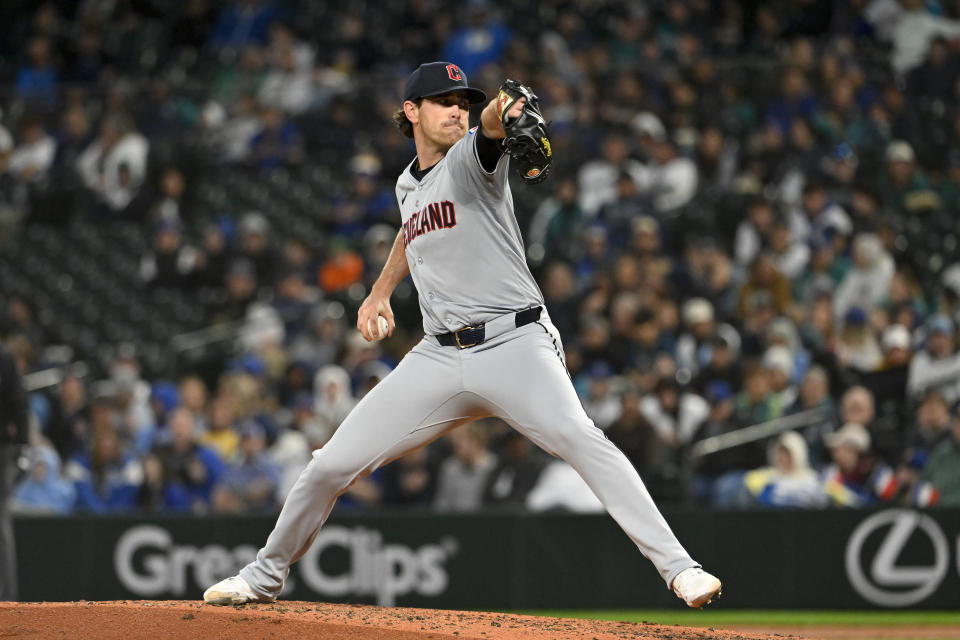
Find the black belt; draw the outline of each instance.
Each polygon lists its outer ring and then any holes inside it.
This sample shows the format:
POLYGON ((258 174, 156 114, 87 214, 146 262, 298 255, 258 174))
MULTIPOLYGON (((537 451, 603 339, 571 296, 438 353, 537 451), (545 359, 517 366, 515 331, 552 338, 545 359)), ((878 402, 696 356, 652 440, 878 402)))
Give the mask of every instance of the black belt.
MULTIPOLYGON (((461 349, 472 347, 483 343, 485 339, 485 323, 474 327, 466 327, 460 330, 435 336, 441 346, 455 346, 461 349)), ((537 321, 542 313, 542 307, 539 306, 515 313, 515 327, 518 328, 537 321)))

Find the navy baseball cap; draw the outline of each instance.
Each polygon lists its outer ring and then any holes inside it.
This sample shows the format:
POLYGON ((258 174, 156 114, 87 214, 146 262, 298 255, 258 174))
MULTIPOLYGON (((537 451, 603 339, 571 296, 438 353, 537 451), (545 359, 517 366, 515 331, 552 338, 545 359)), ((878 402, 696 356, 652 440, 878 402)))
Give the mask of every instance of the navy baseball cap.
POLYGON ((457 65, 447 62, 438 61, 420 65, 409 77, 405 85, 403 97, 404 102, 409 100, 414 101, 420 98, 440 95, 459 90, 465 91, 471 105, 486 101, 486 94, 479 89, 468 86, 467 76, 457 65))

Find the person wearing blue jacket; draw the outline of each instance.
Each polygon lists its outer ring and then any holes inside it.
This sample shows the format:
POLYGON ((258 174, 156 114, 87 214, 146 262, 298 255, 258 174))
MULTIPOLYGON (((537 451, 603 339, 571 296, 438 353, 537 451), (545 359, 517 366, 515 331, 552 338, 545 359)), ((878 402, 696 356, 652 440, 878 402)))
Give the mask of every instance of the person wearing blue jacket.
POLYGON ((130 510, 136 507, 139 488, 143 480, 143 470, 140 461, 125 449, 115 429, 107 425, 102 425, 93 434, 92 445, 88 451, 79 452, 73 456, 67 466, 65 474, 73 483, 76 493, 76 510, 101 514, 130 510))
POLYGON ((17 484, 11 497, 10 509, 19 513, 66 515, 73 511, 76 499, 76 491, 74 485, 61 476, 61 461, 55 450, 47 446, 38 446, 32 448, 29 454, 30 465, 29 474, 17 484))

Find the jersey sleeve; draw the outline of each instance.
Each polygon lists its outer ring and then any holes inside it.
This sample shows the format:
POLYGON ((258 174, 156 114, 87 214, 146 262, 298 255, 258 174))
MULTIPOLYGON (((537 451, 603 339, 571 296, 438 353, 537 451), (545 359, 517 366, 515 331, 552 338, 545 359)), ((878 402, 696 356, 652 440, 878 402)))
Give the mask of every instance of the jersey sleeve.
POLYGON ((467 197, 486 198, 499 198, 503 196, 507 181, 509 162, 509 156, 505 153, 501 155, 492 172, 485 170, 480 160, 477 149, 477 138, 482 135, 476 126, 468 132, 466 136, 452 147, 446 157, 450 174, 459 190, 467 197))

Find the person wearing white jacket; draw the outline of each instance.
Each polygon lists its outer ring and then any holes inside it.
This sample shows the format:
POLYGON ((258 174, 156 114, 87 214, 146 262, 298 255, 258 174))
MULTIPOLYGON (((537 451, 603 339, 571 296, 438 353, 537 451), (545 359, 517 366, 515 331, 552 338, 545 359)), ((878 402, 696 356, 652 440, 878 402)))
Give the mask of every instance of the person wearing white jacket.
POLYGON ((853 255, 853 267, 841 282, 834 293, 834 317, 842 320, 851 309, 860 309, 867 312, 884 300, 888 293, 895 269, 894 261, 884 248, 879 237, 871 233, 860 233, 854 238, 853 255))
POLYGON ((896 73, 902 76, 922 63, 927 54, 931 41, 938 37, 953 38, 960 38, 960 22, 933 15, 926 9, 922 0, 903 0, 904 10, 894 22, 890 34, 893 49, 891 57, 891 65, 896 73))
POLYGON ((694 393, 680 393, 678 387, 671 380, 661 380, 656 386, 653 392, 642 399, 640 405, 640 413, 650 424, 659 436, 667 445, 675 447, 689 443, 694 435, 709 415, 710 407, 706 400, 694 393))
POLYGON ((822 488, 817 472, 810 466, 806 441, 800 434, 791 431, 782 434, 772 442, 768 450, 770 465, 747 473, 744 477, 744 485, 753 502, 764 506, 775 507, 826 507, 827 497, 822 488))
POLYGON ((104 203, 114 212, 121 212, 133 200, 142 184, 146 174, 149 143, 146 138, 134 130, 133 124, 128 117, 121 115, 112 115, 105 118, 101 128, 99 137, 88 146, 77 160, 77 168, 86 186, 100 196, 104 203))

